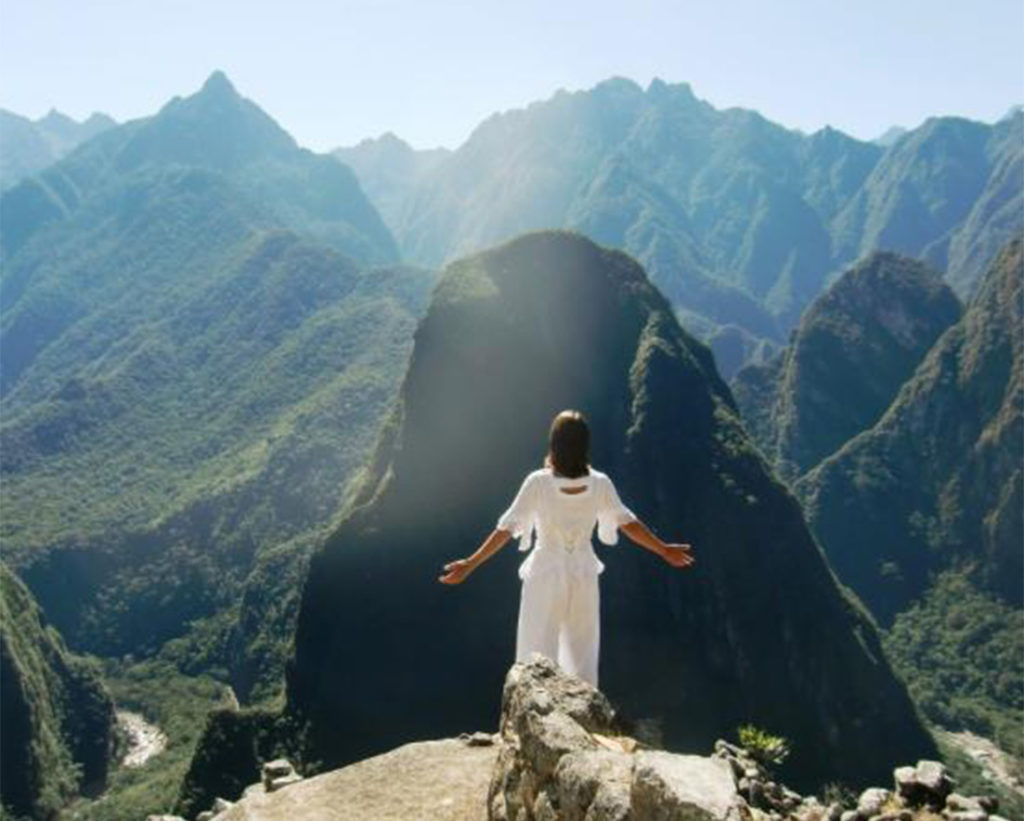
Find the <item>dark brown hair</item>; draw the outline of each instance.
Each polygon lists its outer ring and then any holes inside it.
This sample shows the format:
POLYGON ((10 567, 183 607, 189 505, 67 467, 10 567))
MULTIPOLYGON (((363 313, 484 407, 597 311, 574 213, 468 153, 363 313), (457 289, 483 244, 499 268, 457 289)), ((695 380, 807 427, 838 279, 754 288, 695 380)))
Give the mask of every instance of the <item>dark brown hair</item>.
POLYGON ((589 474, 589 447, 590 439, 589 428, 583 414, 574 410, 564 410, 553 419, 549 435, 549 451, 544 464, 552 468, 555 474, 568 478, 578 478, 589 474))

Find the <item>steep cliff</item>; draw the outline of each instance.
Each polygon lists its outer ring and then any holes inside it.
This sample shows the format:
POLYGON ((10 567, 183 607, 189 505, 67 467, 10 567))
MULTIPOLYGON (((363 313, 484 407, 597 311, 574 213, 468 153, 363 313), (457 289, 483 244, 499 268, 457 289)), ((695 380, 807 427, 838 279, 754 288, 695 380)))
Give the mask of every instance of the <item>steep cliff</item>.
POLYGON ((0 562, 0 673, 3 722, 0 726, 0 800, 6 809, 21 817, 50 818, 83 787, 94 787, 104 782, 113 748, 114 707, 96 671, 83 659, 68 652, 56 631, 48 625, 26 586, 0 562))
POLYGON ((932 573, 958 563, 971 565, 980 584, 1019 606, 1024 596, 1022 557, 1022 479, 1020 445, 1024 431, 1024 344, 1022 337, 1021 243, 1018 239, 1003 249, 961 320, 939 339, 873 429, 854 440, 808 474, 797 486, 811 522, 840 578, 853 588, 881 619, 888 620, 924 590, 932 573))
POLYGON ((857 434, 874 425, 941 333, 958 320, 962 311, 957 298, 938 273, 922 263, 891 253, 877 252, 851 268, 806 310, 789 346, 768 363, 749 366, 738 373, 731 384, 743 417, 760 445, 782 474, 791 477, 801 475, 857 434))
POLYGON ((401 394, 349 516, 310 563, 288 677, 288 711, 308 725, 308 756, 326 766, 351 761, 411 740, 497 725, 499 705, 494 697, 513 654, 519 583, 514 571, 521 555, 510 547, 454 589, 436 582, 442 563, 471 552, 492 526, 526 472, 540 464, 550 417, 564 407, 580 407, 592 421, 594 464, 614 477, 626 502, 658 532, 694 543, 698 562, 694 571, 682 573, 626 543, 603 551, 601 685, 633 718, 649 718, 675 749, 702 751, 746 720, 783 733, 796 742, 789 774, 797 784, 839 779, 858 782, 887 775, 892 765, 932 749, 902 685, 894 678, 867 617, 840 589, 806 527, 795 499, 775 480, 742 428, 728 389, 717 375, 709 351, 681 330, 669 305, 631 258, 567 233, 537 233, 449 265, 420 326, 401 394))

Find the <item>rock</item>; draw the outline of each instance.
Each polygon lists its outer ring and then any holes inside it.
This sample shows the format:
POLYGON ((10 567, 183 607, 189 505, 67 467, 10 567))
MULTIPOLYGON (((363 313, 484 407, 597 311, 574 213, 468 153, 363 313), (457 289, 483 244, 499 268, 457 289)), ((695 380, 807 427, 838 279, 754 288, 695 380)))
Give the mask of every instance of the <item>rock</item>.
POLYGON ((216 797, 211 808, 215 815, 226 811, 232 807, 234 802, 229 801, 220 797, 216 797))
POLYGON ((284 788, 290 786, 303 780, 303 777, 295 773, 272 779, 266 786, 266 792, 270 793, 275 792, 284 788))
POLYGON ((976 796, 976 798, 981 808, 991 815, 997 812, 999 808, 999 800, 997 796, 992 795, 976 796))
POLYGON ((292 775, 296 772, 291 763, 286 759, 277 759, 272 761, 264 763, 261 768, 261 779, 264 786, 267 791, 271 791, 271 783, 276 779, 292 775))
POLYGON ((286 789, 271 793, 256 793, 240 801, 216 821, 326 821, 331 818, 349 821, 483 821, 487 816, 486 798, 488 785, 499 749, 497 745, 473 747, 456 738, 405 744, 386 753, 354 763, 340 769, 303 779, 286 789))
POLYGON ((212 811, 208 810, 199 813, 196 817, 195 821, 211 821, 216 816, 212 811))
POLYGON ((915 804, 919 793, 922 789, 917 780, 915 767, 909 766, 902 766, 895 769, 893 773, 895 787, 897 794, 915 804))
POLYGON ((981 809, 975 810, 949 811, 944 812, 943 815, 950 821, 988 821, 989 815, 981 809))
POLYGON ((462 733, 458 738, 469 746, 489 746, 495 743, 495 734, 478 731, 471 733, 462 733))
POLYGON ((556 784, 558 804, 562 821, 627 821, 631 816, 630 794, 633 765, 633 756, 625 752, 616 752, 604 750, 567 753, 559 762, 554 779, 556 784))
POLYGON ((636 755, 631 788, 631 802, 635 817, 657 821, 669 821, 676 818, 706 821, 740 818, 742 801, 736 789, 730 766, 719 759, 675 754, 659 751, 642 751, 636 755))
POLYGON ((861 818, 870 819, 881 814, 883 806, 887 803, 893 794, 888 790, 880 788, 868 788, 862 793, 858 801, 857 809, 857 813, 861 818))
POLYGON ((857 810, 847 810, 843 811, 840 817, 840 821, 856 821, 859 817, 857 810))
POLYGON ((180 816, 164 814, 155 814, 146 816, 146 821, 186 821, 182 818, 180 816))
POLYGON ((952 791, 953 781, 948 775, 947 769, 941 762, 922 760, 917 763, 915 776, 918 784, 938 799, 937 804, 941 806, 946 796, 952 791))
POLYGON ((952 811, 983 811, 983 808, 979 800, 975 797, 968 797, 954 792, 947 796, 945 804, 946 809, 952 811))

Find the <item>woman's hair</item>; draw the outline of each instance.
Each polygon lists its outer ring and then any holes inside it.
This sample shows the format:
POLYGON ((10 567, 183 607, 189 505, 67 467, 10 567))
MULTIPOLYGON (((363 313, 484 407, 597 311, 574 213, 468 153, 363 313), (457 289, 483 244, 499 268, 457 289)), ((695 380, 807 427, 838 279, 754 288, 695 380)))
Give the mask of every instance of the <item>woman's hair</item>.
POLYGON ((568 478, 578 478, 589 474, 589 428, 583 414, 574 410, 564 410, 553 419, 549 435, 549 449, 545 464, 553 469, 556 474, 568 478))

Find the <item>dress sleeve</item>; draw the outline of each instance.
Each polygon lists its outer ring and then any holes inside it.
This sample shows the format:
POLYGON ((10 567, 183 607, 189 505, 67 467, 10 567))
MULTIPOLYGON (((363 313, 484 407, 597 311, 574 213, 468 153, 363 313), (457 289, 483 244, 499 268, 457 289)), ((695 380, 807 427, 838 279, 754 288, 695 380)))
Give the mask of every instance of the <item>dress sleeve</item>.
POLYGON ((536 514, 536 484, 533 476, 529 474, 523 482, 510 507, 499 517, 496 528, 510 532, 514 538, 520 538, 530 525, 536 514))
POLYGON ((600 484, 600 491, 601 495, 598 513, 598 537, 603 544, 614 545, 618 543, 618 528, 631 522, 638 521, 636 515, 627 507, 622 502, 613 483, 610 478, 604 477, 600 484))

